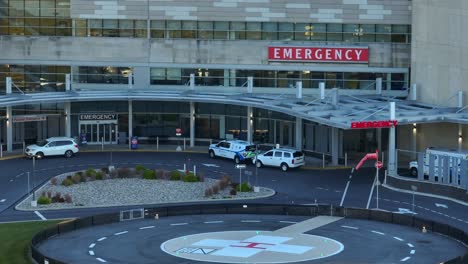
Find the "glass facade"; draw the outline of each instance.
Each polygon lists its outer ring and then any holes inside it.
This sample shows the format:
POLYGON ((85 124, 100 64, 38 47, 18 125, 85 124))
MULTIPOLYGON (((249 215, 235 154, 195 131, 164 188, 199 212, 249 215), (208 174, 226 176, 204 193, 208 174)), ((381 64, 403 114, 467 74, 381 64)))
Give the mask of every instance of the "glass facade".
POLYGON ((102 67, 81 66, 77 67, 73 67, 73 74, 74 82, 79 83, 97 83, 120 84, 128 84, 128 77, 129 73, 132 73, 132 69, 128 67, 116 67, 108 66, 102 67))

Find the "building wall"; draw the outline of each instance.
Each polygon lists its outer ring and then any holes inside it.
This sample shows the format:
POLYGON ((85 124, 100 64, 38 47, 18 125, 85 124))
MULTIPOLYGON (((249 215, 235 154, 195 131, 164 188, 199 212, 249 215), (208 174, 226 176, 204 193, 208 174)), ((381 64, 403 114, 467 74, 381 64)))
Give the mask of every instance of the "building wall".
MULTIPOLYGON (((2 51, 0 59, 10 63, 13 61, 44 64, 48 62, 54 64, 77 65, 110 65, 117 66, 121 65, 132 66, 147 65, 151 63, 158 64, 176 63, 183 64, 215 64, 238 65, 268 65, 268 45, 281 45, 283 42, 236 40, 238 41, 202 40, 154 40, 127 38, 90 38, 68 37, 38 37, 0 36, 0 44, 2 51)), ((408 44, 373 43, 369 45, 370 52, 369 64, 361 65, 353 65, 355 72, 358 68, 381 67, 408 68, 410 62, 410 48, 408 44)), ((282 65, 313 65, 313 63, 289 64, 282 63, 282 65)), ((298 46, 302 42, 295 42, 298 46)), ((311 46, 311 41, 306 43, 311 46)), ((326 66, 322 62, 321 66, 326 66)))
POLYGON ((464 0, 439 0, 435 1, 419 0, 413 0, 412 35, 412 57, 411 82, 419 85, 419 93, 418 100, 425 102, 445 105, 456 106, 457 102, 456 98, 449 100, 451 96, 455 95, 458 90, 463 90, 465 95, 464 105, 468 104, 468 34, 464 33, 468 24, 468 1, 464 0))
POLYGON ((411 24, 411 1, 405 0, 334 0, 320 1, 298 0, 254 0, 250 1, 240 0, 199 0, 195 1, 179 0, 144 0, 140 1, 122 0, 113 1, 107 0, 96 1, 80 0, 71 0, 71 17, 76 18, 104 19, 108 18, 121 19, 145 19, 149 17, 153 19, 215 21, 260 21, 265 22, 270 21, 285 22, 356 23, 375 23, 404 24, 411 24))

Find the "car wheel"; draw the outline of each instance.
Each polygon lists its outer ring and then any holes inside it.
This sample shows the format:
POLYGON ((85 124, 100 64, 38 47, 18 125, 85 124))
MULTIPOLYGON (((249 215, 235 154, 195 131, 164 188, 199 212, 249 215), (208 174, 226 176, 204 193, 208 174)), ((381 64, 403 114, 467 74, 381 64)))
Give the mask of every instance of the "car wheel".
POLYGON ((210 158, 215 158, 216 156, 213 150, 210 150, 209 153, 210 158))
POLYGON ((411 168, 410 171, 411 176, 412 176, 416 177, 418 174, 418 170, 415 168, 411 168))
POLYGON ((289 169, 288 165, 286 163, 282 163, 281 166, 281 170, 285 172, 289 169))
POLYGON ((71 150, 67 150, 64 155, 66 158, 71 158, 73 156, 73 152, 71 150))
POLYGON ((235 156, 234 160, 235 164, 239 164, 240 162, 240 158, 237 156, 235 156))
POLYGON ((37 158, 42 159, 44 156, 45 155, 41 152, 37 152, 36 155, 37 158))
POLYGON ((261 161, 257 161, 256 163, 256 167, 259 168, 261 168, 263 165, 261 161))

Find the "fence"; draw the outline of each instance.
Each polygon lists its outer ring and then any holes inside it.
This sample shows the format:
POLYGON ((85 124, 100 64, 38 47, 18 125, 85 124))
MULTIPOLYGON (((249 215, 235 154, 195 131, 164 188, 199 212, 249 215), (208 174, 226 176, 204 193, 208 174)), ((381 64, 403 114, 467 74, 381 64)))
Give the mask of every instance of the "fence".
MULTIPOLYGON (((157 207, 144 209, 144 217, 148 219, 156 219, 160 217, 165 217, 185 215, 206 214, 252 214, 285 215, 310 216, 327 215, 349 218, 371 220, 413 227, 421 230, 424 226, 428 231, 446 235, 464 243, 466 246, 468 243, 468 234, 461 230, 449 225, 413 216, 382 211, 354 208, 337 207, 332 205, 314 205, 310 206, 302 205, 249 204, 245 205, 241 204, 202 204, 198 205, 185 205, 179 206, 157 207)), ((38 264, 64 264, 64 262, 48 257, 45 252, 41 252, 38 248, 40 243, 52 237, 86 227, 112 223, 120 221, 121 212, 119 212, 76 219, 60 223, 38 233, 32 238, 31 245, 31 251, 32 257, 38 264)), ((460 264, 467 263, 468 259, 468 252, 466 254, 445 262, 447 264, 460 264)))

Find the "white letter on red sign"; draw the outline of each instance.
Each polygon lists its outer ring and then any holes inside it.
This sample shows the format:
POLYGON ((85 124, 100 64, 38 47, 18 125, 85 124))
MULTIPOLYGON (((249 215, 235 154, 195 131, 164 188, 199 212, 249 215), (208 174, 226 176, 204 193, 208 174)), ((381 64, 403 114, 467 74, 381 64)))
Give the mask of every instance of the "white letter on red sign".
POLYGON ((274 59, 280 59, 280 48, 274 48, 274 59))
POLYGON ((312 59, 311 52, 312 54, 312 50, 310 49, 305 49, 305 59, 307 59, 311 60, 312 59))
POLYGON ((328 49, 326 51, 326 60, 331 60, 331 51, 332 50, 328 49))
POLYGON ((283 51, 283 58, 285 59, 290 58, 288 59, 292 59, 292 49, 288 48, 290 49, 286 49, 286 47, 283 51))
POLYGON ((315 59, 321 60, 322 58, 322 49, 317 49, 315 52, 315 59))
POLYGON ((335 60, 342 60, 342 50, 337 49, 336 51, 335 49, 335 60))
POLYGON ((346 60, 347 60, 351 61, 352 59, 353 58, 349 55, 352 51, 353 50, 348 50, 345 52, 345 56, 346 60))
POLYGON ((298 48, 295 50, 295 59, 302 59, 302 49, 298 48))
POLYGON ((360 57, 363 51, 361 50, 356 50, 355 52, 357 56, 357 60, 360 61, 360 57))

